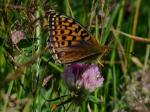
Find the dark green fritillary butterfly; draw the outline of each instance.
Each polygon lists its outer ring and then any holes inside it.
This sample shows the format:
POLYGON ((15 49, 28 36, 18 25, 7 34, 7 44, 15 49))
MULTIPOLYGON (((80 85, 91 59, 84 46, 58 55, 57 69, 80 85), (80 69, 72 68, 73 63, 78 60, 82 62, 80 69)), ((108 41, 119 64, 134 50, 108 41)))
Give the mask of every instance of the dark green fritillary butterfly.
POLYGON ((56 62, 61 64, 72 63, 77 62, 83 60, 88 60, 94 57, 94 58, 98 56, 102 53, 102 50, 97 41, 96 38, 92 37, 88 31, 86 29, 73 19, 73 18, 58 14, 53 10, 50 10, 48 13, 49 22, 50 32, 50 37, 48 43, 48 44, 50 47, 52 55, 55 61, 56 62))

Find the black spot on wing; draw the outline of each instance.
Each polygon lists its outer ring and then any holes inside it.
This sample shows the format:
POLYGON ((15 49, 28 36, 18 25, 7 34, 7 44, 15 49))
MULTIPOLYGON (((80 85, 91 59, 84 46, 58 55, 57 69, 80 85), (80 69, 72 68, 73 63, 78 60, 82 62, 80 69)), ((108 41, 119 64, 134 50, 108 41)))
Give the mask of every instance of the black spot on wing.
POLYGON ((64 34, 64 30, 61 30, 61 34, 64 34))
POLYGON ((67 35, 71 35, 72 33, 71 29, 70 31, 69 29, 69 34, 67 35))
POLYGON ((61 45, 65 45, 65 42, 63 41, 62 40, 61 45))
POLYGON ((68 46, 71 46, 72 45, 72 41, 68 41, 68 46))
POLYGON ((77 33, 83 28, 81 26, 77 26, 79 27, 75 29, 76 34, 77 33))
POLYGON ((76 40, 76 36, 73 36, 72 41, 76 40))
POLYGON ((62 38, 64 40, 66 40, 67 37, 63 35, 62 38))
POLYGON ((59 25, 62 25, 62 23, 63 22, 59 21, 59 25))

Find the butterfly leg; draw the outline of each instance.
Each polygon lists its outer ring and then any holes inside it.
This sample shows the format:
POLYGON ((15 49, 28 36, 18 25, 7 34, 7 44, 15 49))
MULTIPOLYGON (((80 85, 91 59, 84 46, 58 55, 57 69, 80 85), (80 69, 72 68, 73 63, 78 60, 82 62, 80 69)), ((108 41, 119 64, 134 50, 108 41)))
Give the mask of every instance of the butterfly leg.
POLYGON ((99 65, 102 67, 104 67, 104 66, 99 58, 98 60, 97 60, 99 65))

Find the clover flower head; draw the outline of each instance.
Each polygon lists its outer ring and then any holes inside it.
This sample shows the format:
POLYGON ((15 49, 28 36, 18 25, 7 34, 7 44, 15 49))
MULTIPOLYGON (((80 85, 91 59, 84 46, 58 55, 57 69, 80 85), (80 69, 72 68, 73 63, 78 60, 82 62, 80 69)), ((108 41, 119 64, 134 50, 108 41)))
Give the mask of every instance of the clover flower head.
POLYGON ((67 66, 66 65, 64 72, 63 76, 62 74, 64 80, 68 86, 71 90, 85 90, 89 92, 91 92, 95 91, 95 89, 102 86, 104 79, 101 74, 99 67, 95 64, 71 64, 67 66))

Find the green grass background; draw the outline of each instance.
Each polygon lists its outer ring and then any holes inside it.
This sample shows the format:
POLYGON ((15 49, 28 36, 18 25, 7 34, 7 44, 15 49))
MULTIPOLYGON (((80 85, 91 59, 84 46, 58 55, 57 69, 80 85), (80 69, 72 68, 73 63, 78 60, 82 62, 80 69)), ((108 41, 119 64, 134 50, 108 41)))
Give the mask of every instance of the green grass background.
POLYGON ((33 111, 38 112, 49 112, 53 111, 62 112, 66 111, 69 112, 113 112, 146 112, 150 111, 150 94, 149 90, 150 80, 150 55, 150 46, 148 42, 137 42, 127 36, 122 35, 116 32, 112 32, 112 28, 119 30, 126 33, 148 39, 150 36, 150 10, 149 6, 150 2, 145 0, 36 0, 38 1, 30 0, 0 0, 0 111, 5 112, 29 112, 33 111), (48 23, 47 19, 43 20, 38 18, 42 16, 50 9, 54 9, 57 12, 69 16, 71 16, 88 29, 92 35, 95 35, 101 46, 108 45, 111 40, 110 51, 105 57, 104 55, 102 62, 104 66, 101 70, 105 80, 103 86, 90 95, 92 96, 91 101, 84 101, 78 105, 76 105, 71 101, 65 104, 62 103, 68 98, 58 98, 61 96, 70 94, 70 92, 61 78, 61 76, 64 66, 55 64, 48 51, 43 53, 43 50, 46 46, 47 37, 49 37, 48 28, 49 27, 43 26, 48 23), (11 40, 11 31, 24 31, 27 38, 15 46, 11 40), (42 86, 44 79, 48 76, 52 76, 46 86, 42 86), (53 101, 47 102, 47 100, 56 99, 53 101))

